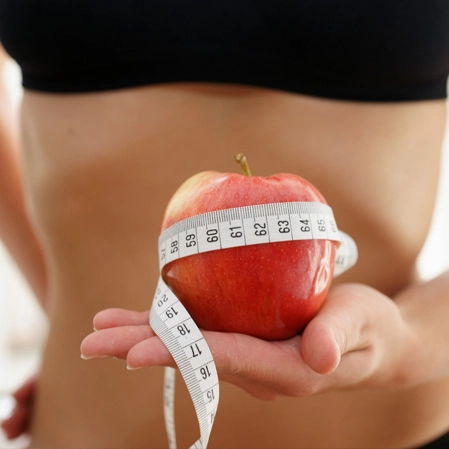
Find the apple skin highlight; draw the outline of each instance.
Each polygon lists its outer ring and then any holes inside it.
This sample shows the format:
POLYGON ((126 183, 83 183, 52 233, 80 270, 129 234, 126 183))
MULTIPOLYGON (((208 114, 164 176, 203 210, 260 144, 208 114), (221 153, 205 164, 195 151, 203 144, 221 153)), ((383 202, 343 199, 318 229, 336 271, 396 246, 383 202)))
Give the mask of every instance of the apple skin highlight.
MULTIPOLYGON (((164 267, 162 273, 163 279, 184 305, 200 328, 215 331, 243 333, 268 340, 283 340, 298 334, 315 315, 323 304, 332 280, 337 243, 329 240, 302 240, 251 245, 202 253, 172 261, 164 267)), ((301 201, 326 203, 325 199, 314 186, 302 178, 292 174, 282 173, 266 177, 207 171, 190 177, 176 192, 167 206, 162 225, 163 231, 175 223, 189 217, 207 212, 250 205, 301 201)))

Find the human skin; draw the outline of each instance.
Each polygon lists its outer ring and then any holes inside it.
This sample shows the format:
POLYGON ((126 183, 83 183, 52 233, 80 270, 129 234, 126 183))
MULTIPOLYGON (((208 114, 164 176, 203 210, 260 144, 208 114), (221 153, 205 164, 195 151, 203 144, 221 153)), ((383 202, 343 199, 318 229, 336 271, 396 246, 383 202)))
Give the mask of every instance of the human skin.
MULTIPOLYGON (((268 343, 234 335, 206 333, 222 377, 221 400, 210 447, 285 448, 320 448, 401 447, 420 443, 449 428, 449 381, 444 368, 448 351, 436 334, 446 331, 449 309, 447 276, 428 284, 416 284, 415 263, 429 230, 438 180, 441 144, 445 125, 445 101, 387 104, 368 104, 326 100, 255 88, 223 86, 163 85, 84 95, 60 95, 25 92, 22 111, 24 153, 29 211, 42 242, 49 269, 50 334, 44 355, 31 431, 32 447, 163 447, 166 443, 161 404, 162 368, 129 372, 117 360, 84 361, 79 358, 79 344, 91 330, 92 317, 102 309, 113 307, 141 311, 149 308, 158 276, 157 239, 164 210, 174 190, 191 175, 204 170, 235 171, 232 155, 243 150, 251 161, 253 172, 263 175, 286 171, 298 174, 316 185, 333 208, 338 225, 356 240, 361 255, 358 264, 334 283, 327 305, 304 334, 282 343, 268 343), (242 360, 249 351, 277 369, 266 377, 242 360), (410 347, 416 347, 416 336, 436 348, 432 355, 418 349, 419 363, 410 365, 410 347), (228 348, 235 348, 234 357, 225 357, 228 348), (414 376, 406 376, 402 361, 414 376), (262 401, 258 398, 279 398, 275 401, 262 401), (320 335, 329 336, 321 346, 320 335), (357 323, 366 324, 362 333, 357 323)), ((85 357, 112 355, 124 358, 133 344, 142 341, 143 349, 151 349, 152 360, 143 360, 138 346, 128 353, 130 366, 172 364, 160 343, 142 321, 148 315, 111 311, 96 316, 96 329, 108 328, 82 344, 85 357), (115 327, 120 323, 137 326, 115 327)), ((180 386, 178 430, 180 447, 192 443, 197 436, 190 400, 180 386)))
MULTIPOLYGON (((46 295, 47 283, 46 270, 42 248, 28 214, 24 194, 23 176, 20 161, 21 157, 18 130, 18 116, 7 79, 7 72, 10 67, 11 61, 0 45, 0 239, 19 269, 35 297, 45 311, 46 305, 46 295)), ((35 386, 35 373, 31 378, 14 393, 16 404, 11 417, 1 424, 9 438, 13 438, 24 432, 27 428, 33 405, 35 386)))
POLYGON ((6 82, 6 73, 10 60, 0 45, 0 238, 24 276, 37 299, 45 307, 46 283, 46 271, 41 247, 28 217, 25 203, 22 171, 20 165, 20 145, 18 133, 18 118, 9 88, 6 82))

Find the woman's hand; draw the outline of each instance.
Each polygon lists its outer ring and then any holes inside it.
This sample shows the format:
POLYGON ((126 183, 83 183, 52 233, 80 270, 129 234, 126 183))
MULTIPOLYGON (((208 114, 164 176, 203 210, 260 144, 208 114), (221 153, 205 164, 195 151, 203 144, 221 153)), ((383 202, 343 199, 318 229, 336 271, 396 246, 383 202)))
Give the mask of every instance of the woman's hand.
MULTIPOLYGON (((214 357, 220 379, 233 383, 256 397, 270 399, 280 395, 298 397, 311 395, 333 389, 345 389, 360 386, 388 385, 393 386, 403 383, 404 354, 413 342, 413 337, 402 319, 398 308, 392 300, 372 288, 358 284, 344 284, 331 289, 326 302, 318 314, 308 325, 302 334, 285 341, 271 342, 240 334, 202 331, 214 357)), ((83 358, 99 358, 111 356, 126 360, 130 369, 157 366, 175 366, 173 359, 164 345, 148 325, 149 312, 136 312, 119 309, 108 309, 97 314, 94 319, 95 332, 85 338, 81 346, 83 358)))
POLYGON ((27 432, 29 427, 33 404, 34 404, 35 393, 36 387, 37 375, 35 375, 30 378, 13 394, 16 404, 12 412, 11 416, 2 422, 1 426, 5 433, 8 439, 14 439, 27 432))

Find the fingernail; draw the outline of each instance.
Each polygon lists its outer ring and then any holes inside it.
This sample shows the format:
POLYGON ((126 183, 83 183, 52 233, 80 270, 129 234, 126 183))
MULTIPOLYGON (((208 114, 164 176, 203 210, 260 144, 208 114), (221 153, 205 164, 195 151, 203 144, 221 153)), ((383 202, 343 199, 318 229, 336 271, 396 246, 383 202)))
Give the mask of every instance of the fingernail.
POLYGON ((110 358, 110 356, 106 355, 100 355, 86 356, 83 354, 80 355, 83 360, 88 360, 103 359, 110 358))
POLYGON ((128 365, 127 365, 126 369, 131 371, 136 370, 142 369, 142 367, 132 367, 128 365))

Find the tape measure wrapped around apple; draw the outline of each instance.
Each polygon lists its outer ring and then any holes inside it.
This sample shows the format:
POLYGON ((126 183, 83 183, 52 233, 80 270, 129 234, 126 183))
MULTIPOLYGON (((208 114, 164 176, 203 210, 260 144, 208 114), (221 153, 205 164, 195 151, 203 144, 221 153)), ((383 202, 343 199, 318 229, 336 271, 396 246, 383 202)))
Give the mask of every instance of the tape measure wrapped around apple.
MULTIPOLYGON (((218 377, 212 355, 199 328, 213 331, 242 333, 268 340, 283 340, 297 335, 318 312, 324 301, 334 276, 344 272, 357 262, 357 249, 353 240, 337 229, 332 211, 323 196, 311 183, 296 175, 284 173, 268 177, 252 176, 243 153, 234 156, 245 174, 221 173, 212 171, 202 172, 188 179, 174 194, 167 207, 163 220, 159 246, 161 276, 150 313, 150 324, 172 354, 188 387, 199 421, 201 437, 192 447, 206 448, 218 404, 219 392, 218 377)), ((166 368, 164 409, 170 449, 176 447, 174 420, 174 375, 172 369, 166 368)))
POLYGON ((167 206, 162 225, 162 231, 187 218, 210 212, 254 205, 304 203, 302 210, 292 213, 291 208, 285 207, 268 222, 266 216, 249 217, 245 223, 238 217, 226 216, 224 224, 212 223, 205 227, 205 240, 213 250, 198 253, 199 239, 197 226, 187 230, 182 246, 177 234, 163 249, 162 259, 177 257, 162 266, 162 278, 186 308, 199 327, 207 330, 243 333, 269 340, 287 339, 299 333, 321 307, 331 284, 340 239, 330 207, 327 215, 319 206, 327 204, 323 196, 311 183, 296 175, 284 173, 267 177, 251 176, 245 157, 241 153, 235 157, 246 174, 222 173, 210 171, 200 173, 187 180, 176 192, 167 206), (231 242, 225 250, 220 244, 225 235, 231 242), (179 252, 191 250, 191 256, 179 257, 179 252), (248 243, 248 227, 253 227, 248 243), (295 240, 295 233, 299 234, 299 239, 295 240))

